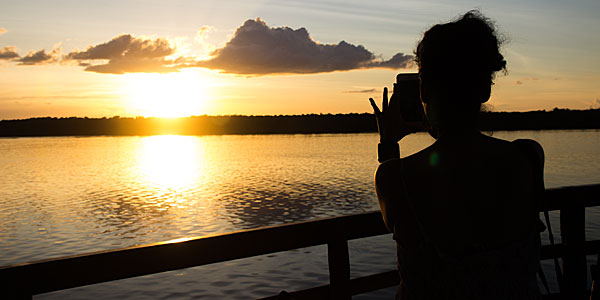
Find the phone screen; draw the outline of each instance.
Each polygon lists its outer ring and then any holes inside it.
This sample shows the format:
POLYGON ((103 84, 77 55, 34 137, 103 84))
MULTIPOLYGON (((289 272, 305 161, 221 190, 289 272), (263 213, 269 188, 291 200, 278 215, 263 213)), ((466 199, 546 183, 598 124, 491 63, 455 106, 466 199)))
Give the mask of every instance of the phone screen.
POLYGON ((423 107, 420 98, 419 82, 417 73, 401 73, 397 75, 396 90, 393 92, 400 93, 399 97, 400 101, 399 103, 402 116, 406 121, 424 121, 424 116, 423 107))

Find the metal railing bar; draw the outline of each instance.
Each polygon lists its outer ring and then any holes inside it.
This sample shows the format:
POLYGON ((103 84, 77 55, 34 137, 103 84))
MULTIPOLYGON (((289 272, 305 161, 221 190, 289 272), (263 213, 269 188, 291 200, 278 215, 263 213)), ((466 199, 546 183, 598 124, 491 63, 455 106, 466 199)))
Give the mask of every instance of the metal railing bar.
MULTIPOLYGON (((367 213, 272 226, 235 232, 188 239, 184 241, 157 243, 153 244, 45 260, 28 263, 0 267, 0 285, 5 289, 13 289, 26 291, 31 295, 121 279, 198 266, 294 249, 326 244, 335 239, 343 239, 347 240, 374 236, 388 233, 379 212, 367 213)), ((556 210, 565 207, 565 199, 585 199, 585 207, 600 206, 600 184, 549 189, 544 194, 549 210, 556 210)), ((541 253, 544 258, 557 254, 561 255, 564 250, 560 244, 553 247, 544 246, 541 253)), ((586 254, 600 253, 600 241, 587 241, 586 246, 586 254)))

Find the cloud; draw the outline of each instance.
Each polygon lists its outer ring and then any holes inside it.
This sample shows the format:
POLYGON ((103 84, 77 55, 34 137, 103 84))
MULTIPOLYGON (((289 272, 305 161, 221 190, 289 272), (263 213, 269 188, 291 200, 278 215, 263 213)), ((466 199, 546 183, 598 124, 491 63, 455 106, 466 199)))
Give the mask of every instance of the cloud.
POLYGON ((37 51, 30 51, 27 55, 16 60, 19 62, 19 65, 39 65, 52 63, 57 61, 60 54, 61 48, 56 48, 47 53, 46 53, 45 49, 40 50, 36 52, 37 51))
POLYGON ((208 60, 197 62, 194 66, 220 70, 225 73, 252 75, 281 74, 302 74, 341 71, 365 68, 395 68, 410 67, 412 62, 412 56, 399 53, 387 61, 382 60, 361 45, 355 45, 342 41, 337 44, 322 44, 313 40, 305 28, 300 28, 295 30, 288 27, 269 27, 262 19, 258 18, 254 20, 249 19, 237 29, 232 38, 224 47, 215 50, 211 53, 212 58, 208 60))
POLYGON ((356 90, 353 90, 343 91, 343 93, 373 93, 377 91, 375 88, 371 88, 373 89, 356 90))
POLYGON ((195 38, 196 41, 201 43, 205 42, 206 37, 208 34, 210 32, 214 30, 214 28, 213 26, 205 25, 198 30, 196 35, 195 38))
POLYGON ((0 59, 12 60, 22 65, 38 65, 58 62, 82 67, 87 71, 101 73, 118 74, 142 72, 151 73, 161 73, 176 72, 183 68, 199 67, 218 70, 224 73, 229 73, 252 76, 274 74, 307 74, 375 68, 386 68, 393 69, 414 67, 412 55, 398 53, 388 60, 383 59, 361 45, 354 45, 344 41, 334 44, 322 44, 312 39, 305 28, 294 29, 287 27, 269 27, 261 18, 247 20, 238 28, 230 40, 220 49, 207 42, 206 35, 214 29, 209 26, 204 26, 199 29, 194 39, 204 50, 203 56, 192 53, 183 45, 176 49, 175 42, 171 42, 165 38, 155 38, 135 37, 130 34, 121 34, 104 43, 89 46, 86 50, 76 50, 60 57, 60 45, 56 45, 50 53, 43 50, 29 52, 25 57, 20 57, 13 46, 0 49, 0 59))
POLYGON ((539 81, 540 79, 536 77, 525 77, 523 78, 517 79, 515 82, 516 85, 522 85, 526 83, 527 82, 532 82, 539 81))
POLYGON ((368 64, 367 67, 374 68, 386 68, 395 69, 406 68, 410 68, 414 67, 414 56, 410 55, 406 55, 402 53, 396 53, 390 60, 384 61, 374 61, 368 64))
MULTIPOLYGON (((20 57, 18 53, 16 51, 16 47, 14 46, 7 46, 3 48, 0 48, 0 60, 11 60, 20 57)), ((0 27, 0 35, 2 35, 8 31, 4 27, 0 27)))
MULTIPOLYGON (((20 57, 18 53, 16 51, 16 47, 14 46, 6 46, 8 47, 0 48, 0 60, 5 60, 14 59, 20 57)), ((2 28, 0 28, 0 29, 4 29, 2 28)))
POLYGON ((198 56, 203 58, 201 59, 206 59, 210 58, 210 53, 215 52, 213 51, 217 48, 207 40, 208 34, 216 29, 211 26, 205 25, 200 28, 197 32, 196 36, 194 38, 194 42, 200 47, 198 56))
POLYGON ((156 73, 164 73, 173 72, 179 69, 172 65, 181 61, 166 60, 166 57, 175 53, 175 49, 171 45, 168 40, 161 38, 154 39, 136 38, 129 34, 124 34, 114 38, 110 41, 105 43, 90 47, 84 51, 74 51, 65 56, 64 60, 72 60, 77 61, 80 66, 84 66, 86 71, 117 74, 141 72, 156 73))

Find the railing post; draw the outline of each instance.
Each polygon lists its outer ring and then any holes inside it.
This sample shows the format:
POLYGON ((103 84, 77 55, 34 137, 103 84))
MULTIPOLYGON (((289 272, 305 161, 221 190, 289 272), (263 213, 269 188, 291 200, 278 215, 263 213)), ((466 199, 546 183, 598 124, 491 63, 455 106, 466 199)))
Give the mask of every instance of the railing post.
POLYGON ((591 270, 592 284, 591 291, 590 300, 600 300, 600 254, 598 254, 596 264, 591 266, 591 270))
POLYGON ((344 237, 330 241, 328 244, 328 258, 330 282, 330 299, 350 300, 351 298, 349 282, 350 282, 350 268, 348 248, 347 240, 344 237))
POLYGON ((587 269, 585 251, 585 203, 583 198, 578 195, 578 193, 574 193, 571 199, 565 199, 565 206, 560 211, 561 236, 564 247, 563 268, 563 288, 565 290, 560 292, 565 294, 565 299, 585 299, 587 291, 587 269))

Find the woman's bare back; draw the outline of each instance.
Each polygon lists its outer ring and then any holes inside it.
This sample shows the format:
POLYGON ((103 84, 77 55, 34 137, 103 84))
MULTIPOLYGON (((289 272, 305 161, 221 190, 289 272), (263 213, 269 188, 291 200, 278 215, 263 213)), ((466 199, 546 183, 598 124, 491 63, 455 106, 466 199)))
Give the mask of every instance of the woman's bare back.
MULTIPOLYGON (((441 248, 449 253, 461 253, 468 250, 471 245, 483 245, 487 248, 495 248, 511 242, 526 239, 532 228, 532 213, 536 210, 533 164, 521 150, 513 143, 476 133, 458 136, 446 136, 422 151, 403 159, 401 163, 390 161, 391 169, 383 164, 381 168, 386 171, 389 183, 402 178, 405 196, 399 194, 389 201, 411 202, 398 205, 398 209, 406 209, 407 205, 411 205, 418 220, 426 232, 441 248)), ((398 227, 408 228, 413 226, 405 223, 415 221, 408 218, 395 218, 398 227)))

